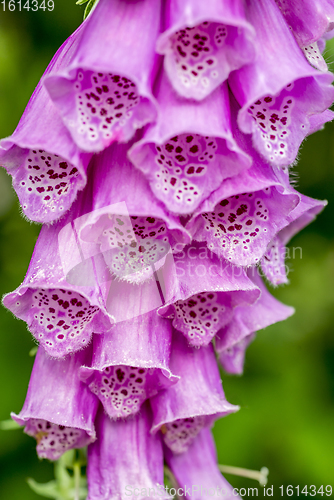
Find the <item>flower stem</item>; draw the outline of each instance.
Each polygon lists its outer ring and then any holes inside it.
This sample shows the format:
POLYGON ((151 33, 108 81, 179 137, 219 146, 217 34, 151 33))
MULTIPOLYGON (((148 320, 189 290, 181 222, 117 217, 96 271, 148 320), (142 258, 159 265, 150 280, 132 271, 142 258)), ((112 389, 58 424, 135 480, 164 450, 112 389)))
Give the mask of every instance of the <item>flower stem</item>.
POLYGON ((80 500, 80 491, 79 493, 80 486, 80 482, 81 468, 79 463, 77 462, 76 461, 73 465, 74 479, 74 500, 80 500))
POLYGON ((262 467, 260 471, 252 470, 236 467, 231 466, 219 465, 219 470, 223 473, 231 474, 240 476, 245 477, 259 481, 260 485, 263 486, 267 485, 269 471, 267 467, 262 467))
POLYGON ((178 483, 174 475, 170 469, 166 466, 164 466, 164 473, 166 477, 170 482, 172 487, 174 488, 178 488, 178 483))

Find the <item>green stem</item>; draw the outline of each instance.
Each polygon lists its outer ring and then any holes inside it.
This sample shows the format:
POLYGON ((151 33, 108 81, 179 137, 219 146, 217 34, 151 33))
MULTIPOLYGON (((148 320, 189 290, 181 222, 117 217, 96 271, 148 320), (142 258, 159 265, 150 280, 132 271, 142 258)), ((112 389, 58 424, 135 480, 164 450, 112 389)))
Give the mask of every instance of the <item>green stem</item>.
POLYGON ((259 481, 260 485, 263 486, 267 485, 269 471, 266 467, 262 467, 260 471, 246 469, 237 467, 221 465, 218 465, 220 471, 223 473, 231 474, 240 476, 245 477, 259 481))
POLYGON ((80 500, 80 491, 79 493, 80 488, 80 484, 81 468, 79 463, 77 462, 76 461, 73 465, 74 477, 74 484, 75 488, 74 493, 74 500, 80 500))

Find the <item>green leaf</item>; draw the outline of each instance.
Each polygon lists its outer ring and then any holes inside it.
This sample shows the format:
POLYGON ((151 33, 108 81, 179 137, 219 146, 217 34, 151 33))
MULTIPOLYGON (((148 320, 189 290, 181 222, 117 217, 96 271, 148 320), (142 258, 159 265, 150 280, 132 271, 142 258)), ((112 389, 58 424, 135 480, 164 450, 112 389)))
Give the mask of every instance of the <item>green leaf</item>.
POLYGON ((5 430, 3 431, 9 430, 13 430, 20 429, 21 427, 18 423, 11 419, 7 419, 9 420, 0 421, 0 430, 5 430))
POLYGON ((82 5, 89 1, 90 0, 78 0, 76 3, 76 5, 82 5))
POLYGON ((52 498, 56 500, 85 500, 87 496, 87 482, 86 478, 82 473, 82 466, 86 465, 85 449, 81 450, 70 450, 63 454, 54 464, 54 473, 56 479, 44 484, 38 483, 33 479, 29 478, 28 483, 35 493, 48 498, 52 498), (70 473, 71 470, 73 474, 70 473))
POLYGON ((90 0, 86 7, 84 14, 84 18, 85 20, 93 8, 95 4, 98 0, 90 0))
POLYGON ((28 484, 33 491, 39 495, 49 498, 52 498, 58 500, 63 500, 60 495, 57 482, 54 480, 44 484, 38 483, 33 479, 32 478, 28 478, 27 480, 28 484))

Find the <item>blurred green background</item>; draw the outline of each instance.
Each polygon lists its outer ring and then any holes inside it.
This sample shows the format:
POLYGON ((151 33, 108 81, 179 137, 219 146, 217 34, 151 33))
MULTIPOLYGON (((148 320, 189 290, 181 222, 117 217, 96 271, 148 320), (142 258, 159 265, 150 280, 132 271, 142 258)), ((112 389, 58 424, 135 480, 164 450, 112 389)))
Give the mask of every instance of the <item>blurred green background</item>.
MULTIPOLYGON (((289 246, 302 248, 302 257, 290 261, 290 284, 272 292, 282 301, 296 308, 296 314, 288 320, 258 333, 256 341, 248 348, 244 377, 223 376, 224 388, 229 402, 242 406, 240 412, 218 422, 214 430, 220 463, 253 469, 266 466, 270 469, 269 483, 274 485, 274 498, 280 498, 278 486, 283 485, 334 485, 334 338, 333 334, 334 312, 334 124, 329 124, 324 131, 316 133, 303 144, 298 165, 294 169, 297 174, 298 188, 304 194, 329 201, 329 205, 314 223, 293 239, 289 246)), ((54 12, 3 12, 0 2, 0 137, 5 137, 13 132, 32 92, 49 61, 59 46, 81 22, 83 9, 74 5, 74 0, 55 0, 54 12)), ((24 277, 40 227, 22 219, 15 194, 11 191, 9 178, 1 169, 0 174, 0 287, 1 295, 16 288, 24 277)), ((28 354, 34 344, 24 323, 17 320, 2 307, 0 313, 1 348, 0 353, 0 420, 8 419, 10 411, 19 412, 24 400, 33 360, 28 354)), ((35 452, 35 441, 20 430, 0 432, 0 498, 4 500, 34 500, 41 498, 29 489, 25 478, 32 477, 41 483, 53 478, 53 465, 46 461, 39 461, 35 452)), ((225 476, 236 487, 256 487, 257 483, 237 477, 225 476)), ((334 60, 334 46, 330 43, 327 50, 328 61, 334 60)))

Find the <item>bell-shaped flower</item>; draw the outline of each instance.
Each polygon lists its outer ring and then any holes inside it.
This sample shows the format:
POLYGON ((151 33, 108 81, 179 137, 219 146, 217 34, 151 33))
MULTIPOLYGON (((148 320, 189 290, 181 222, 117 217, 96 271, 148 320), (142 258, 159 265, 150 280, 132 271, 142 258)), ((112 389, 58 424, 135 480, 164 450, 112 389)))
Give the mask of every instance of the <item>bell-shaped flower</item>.
MULTIPOLYGON (((93 343, 93 358, 90 366, 82 367, 80 371, 81 379, 86 382, 91 391, 98 396, 110 418, 124 418, 139 411, 143 402, 154 395, 159 391, 178 381, 178 377, 172 374, 169 367, 169 363, 171 344, 171 326, 170 321, 159 317, 155 310, 128 320, 117 323, 108 334, 94 336, 93 343)), ((127 304, 131 307, 131 298, 127 304)))
POLYGON ((313 221, 317 215, 326 205, 328 201, 321 201, 313 199, 300 194, 300 201, 294 210, 290 213, 289 218, 290 223, 277 234, 269 244, 265 253, 261 261, 261 268, 266 278, 275 286, 288 282, 287 274, 287 266, 285 262, 287 255, 288 257, 289 250, 286 246, 290 239, 307 225, 313 221))
POLYGON ((255 339, 256 334, 255 332, 248 335, 238 342, 234 344, 230 347, 226 349, 219 353, 219 361, 225 372, 232 374, 236 374, 241 375, 244 369, 245 356, 247 348, 251 342, 255 339))
POLYGON ((156 125, 150 127, 142 139, 133 146, 129 152, 129 158, 148 178, 152 191, 158 199, 164 202, 168 210, 181 214, 191 213, 227 178, 232 177, 251 166, 251 159, 238 145, 233 136, 234 122, 231 117, 228 86, 224 83, 202 102, 179 98, 168 81, 166 75, 162 74, 157 89, 157 98, 160 111, 156 125))
MULTIPOLYGON (((119 279, 132 283, 141 282, 151 278, 175 245, 184 240, 190 242, 190 238, 177 217, 168 215, 161 203, 156 201, 142 173, 126 159, 126 146, 114 145, 92 159, 89 182, 85 190, 80 193, 70 212, 55 225, 42 227, 27 274, 23 283, 16 291, 5 296, 3 302, 17 317, 26 321, 31 332, 51 356, 60 357, 77 350, 88 344, 92 333, 104 333, 111 327, 110 322, 119 321, 118 312, 114 318, 113 296, 121 291, 119 279)), ((146 312, 163 304, 156 284, 152 293, 157 300, 146 312)), ((137 314, 142 314, 146 310, 140 309, 137 314)))
POLYGON ((82 448, 95 440, 95 434, 94 421, 99 401, 79 379, 79 369, 82 364, 89 363, 91 352, 89 348, 59 361, 49 357, 41 346, 39 347, 34 364, 29 384, 28 392, 23 408, 18 415, 12 414, 12 418, 18 423, 26 428, 23 431, 37 440, 37 452, 40 458, 47 458, 51 460, 56 460, 66 451, 73 448, 82 448))
POLYGON ((247 272, 249 277, 261 290, 261 296, 255 303, 249 306, 242 306, 235 308, 231 322, 220 330, 216 336, 215 349, 219 356, 219 359, 225 371, 232 373, 239 374, 243 373, 243 365, 245 354, 245 350, 254 337, 254 333, 274 323, 285 320, 294 313, 294 309, 281 303, 269 293, 260 276, 256 267, 252 267, 247 272))
MULTIPOLYGON (((46 90, 42 84, 43 78, 38 84, 14 133, 9 137, 0 141, 0 165, 5 167, 13 179, 13 186, 19 198, 23 212, 28 218, 36 222, 47 223, 60 218, 69 209, 77 194, 86 185, 86 170, 91 155, 80 150, 71 138, 46 90)), ((67 39, 57 52, 45 72, 44 77, 53 71, 58 71, 67 64, 72 52, 80 42, 83 25, 81 25, 75 33, 67 39)))
POLYGON ((139 2, 126 2, 122 0, 100 0, 86 21, 82 33, 81 40, 66 68, 54 72, 45 79, 44 83, 74 140, 81 149, 93 152, 100 151, 116 140, 126 142, 132 137, 135 130, 156 119, 156 106, 151 93, 151 87, 155 76, 157 59, 155 52, 155 45, 160 27, 160 0, 143 0, 139 2))
POLYGON ((300 144, 310 131, 309 117, 321 113, 331 106, 334 99, 334 89, 331 85, 334 76, 327 72, 321 73, 310 66, 299 47, 274 0, 247 0, 248 17, 257 32, 258 54, 256 61, 232 73, 229 78, 230 87, 241 107, 238 118, 239 127, 245 133, 252 134, 254 146, 268 161, 277 165, 289 165, 295 160, 300 144))
POLYGON ((151 434, 150 429, 152 421, 151 411, 148 404, 144 404, 139 414, 124 420, 113 421, 100 409, 96 421, 97 440, 88 447, 88 465, 87 469, 88 489, 88 495, 87 500, 108 500, 115 499, 119 500, 132 499, 141 500, 158 496, 163 499, 167 499, 168 495, 164 492, 163 479, 163 454, 160 436, 151 434))
POLYGON ((181 247, 190 242, 191 238, 181 223, 178 217, 169 213, 164 206, 153 194, 143 174, 130 163, 126 156, 128 145, 114 144, 92 159, 92 165, 93 174, 92 181, 92 210, 81 223, 79 234, 80 239, 88 244, 96 244, 102 252, 110 273, 117 278, 132 283, 140 283, 152 277, 155 271, 164 263, 166 256, 177 248, 181 247))
POLYGON ((292 31, 300 47, 305 47, 320 39, 326 33, 334 28, 334 4, 333 0, 275 0, 281 11, 288 25, 292 31))
POLYGON ((212 345, 198 349, 189 347, 185 338, 178 332, 174 331, 170 364, 171 371, 180 377, 180 381, 166 389, 161 391, 155 396, 150 399, 153 413, 152 433, 161 432, 165 443, 174 453, 181 453, 185 452, 203 427, 211 427, 216 419, 237 411, 239 407, 228 403, 225 397, 214 352, 212 345))
POLYGON ((89 211, 91 201, 90 190, 86 189, 80 193, 71 211, 59 222, 51 226, 44 225, 41 230, 26 276, 23 282, 15 291, 4 296, 3 303, 16 317, 25 321, 31 333, 52 357, 62 357, 69 353, 82 349, 89 343, 93 332, 102 333, 108 330, 111 326, 109 316, 105 306, 108 291, 99 285, 100 278, 96 263, 88 261, 91 266, 86 266, 80 281, 75 282, 68 271, 77 262, 82 262, 82 254, 73 220, 85 210, 89 211))
POLYGON ((206 97, 216 88, 227 79, 231 71, 251 62, 255 56, 254 38, 255 32, 251 25, 246 19, 243 2, 239 0, 211 0, 207 3, 197 0, 169 0, 165 2, 164 22, 164 31, 159 37, 157 43, 157 52, 164 55, 164 68, 175 90, 184 97, 200 100, 206 97))
POLYGON ((268 245, 280 230, 290 224, 289 215, 298 204, 301 196, 296 190, 289 185, 288 175, 280 169, 273 169, 261 161, 259 157, 253 152, 254 163, 252 167, 239 175, 226 180, 222 184, 193 214, 186 227, 196 241, 206 241, 210 250, 236 266, 248 266, 258 263, 265 253, 268 245))
POLYGON ((327 65, 322 55, 324 47, 324 40, 327 35, 334 27, 334 4, 333 0, 293 0, 289 1, 283 0, 275 0, 281 11, 288 25, 309 62, 312 65, 321 71, 327 71, 327 65))
POLYGON ((334 118, 334 112, 328 109, 321 113, 316 115, 312 115, 309 117, 310 129, 308 135, 310 135, 318 131, 323 129, 325 124, 333 120, 334 118))
POLYGON ((260 295, 260 290, 248 277, 243 268, 231 266, 229 262, 221 260, 202 243, 193 243, 174 256, 173 266, 166 265, 158 271, 159 280, 163 287, 165 302, 158 310, 159 314, 164 317, 173 319, 173 327, 183 333, 192 346, 208 345, 216 333, 231 320, 234 308, 243 305, 254 303, 260 295))
POLYGON ((214 440, 209 429, 206 428, 201 430, 186 452, 179 454, 175 453, 166 447, 164 453, 166 461, 182 491, 182 496, 196 500, 208 500, 212 498, 221 498, 228 500, 240 499, 238 493, 227 481, 220 472, 217 463, 217 458, 214 440))

